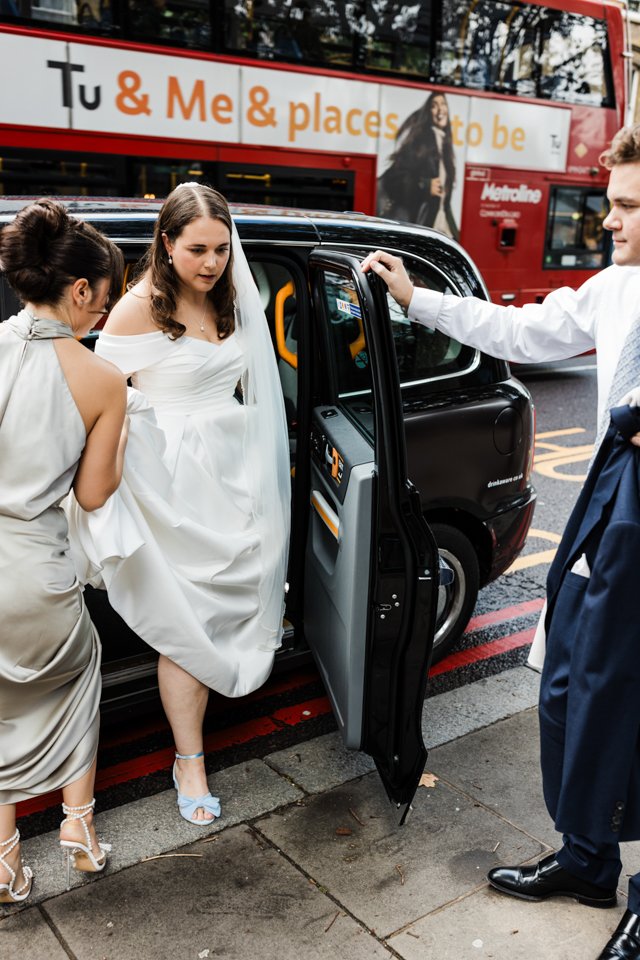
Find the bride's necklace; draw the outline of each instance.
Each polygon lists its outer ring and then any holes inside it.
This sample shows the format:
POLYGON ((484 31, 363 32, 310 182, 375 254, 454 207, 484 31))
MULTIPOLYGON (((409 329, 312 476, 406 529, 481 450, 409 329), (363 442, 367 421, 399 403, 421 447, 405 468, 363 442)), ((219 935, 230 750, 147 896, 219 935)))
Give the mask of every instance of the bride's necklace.
POLYGON ((205 329, 204 323, 207 309, 208 303, 207 299, 205 299, 204 307, 200 322, 199 328, 202 333, 205 329))

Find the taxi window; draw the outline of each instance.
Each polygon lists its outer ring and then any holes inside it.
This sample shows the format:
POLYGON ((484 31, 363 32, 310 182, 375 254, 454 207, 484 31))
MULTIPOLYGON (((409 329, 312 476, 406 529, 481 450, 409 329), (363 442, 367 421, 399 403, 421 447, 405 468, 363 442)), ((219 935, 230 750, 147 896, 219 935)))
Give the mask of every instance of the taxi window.
POLYGON ((341 274, 326 271, 324 275, 325 281, 324 290, 337 379, 338 392, 341 397, 355 393, 371 392, 371 379, 368 353, 358 293, 354 282, 341 274))
POLYGON ((348 277, 340 273, 327 270, 324 274, 323 291, 333 367, 339 397, 354 419, 373 439, 375 431, 375 424, 371 399, 372 383, 368 349, 366 343, 360 302, 355 283, 348 277))
MULTIPOLYGON (((462 344, 446 334, 410 320, 392 297, 387 293, 388 308, 392 324, 400 377, 401 387, 409 387, 416 384, 460 375, 475 368, 479 356, 475 349, 462 344)), ((405 266, 414 285, 449 294, 456 293, 439 274, 432 271, 405 258, 405 266)))
MULTIPOLYGON (((409 319, 388 292, 387 299, 398 364, 401 389, 462 375, 476 368, 479 358, 478 352, 443 333, 432 330, 409 319)), ((340 274, 327 272, 325 276, 325 292, 339 395, 341 399, 362 399, 371 393, 372 387, 368 352, 356 289, 352 281, 340 274)), ((406 259, 405 264, 413 284, 449 294, 456 293, 439 274, 406 259)))

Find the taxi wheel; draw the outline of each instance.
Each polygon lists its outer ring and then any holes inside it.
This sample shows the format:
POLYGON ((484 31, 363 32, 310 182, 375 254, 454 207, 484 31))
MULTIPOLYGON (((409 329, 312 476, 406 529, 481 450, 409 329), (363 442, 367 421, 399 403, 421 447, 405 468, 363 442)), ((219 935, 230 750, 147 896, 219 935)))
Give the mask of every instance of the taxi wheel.
POLYGON ((433 664, 445 656, 462 635, 469 621, 476 602, 479 586, 479 567, 477 555, 469 539, 460 530, 446 524, 434 523, 430 525, 441 556, 453 573, 453 581, 450 585, 439 587, 436 626, 432 659, 433 664))

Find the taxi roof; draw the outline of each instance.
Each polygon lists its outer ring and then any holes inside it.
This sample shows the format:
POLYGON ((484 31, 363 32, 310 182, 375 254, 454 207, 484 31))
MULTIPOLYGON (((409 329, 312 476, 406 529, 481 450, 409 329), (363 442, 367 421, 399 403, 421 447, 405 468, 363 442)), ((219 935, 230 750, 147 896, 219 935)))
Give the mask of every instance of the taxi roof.
MULTIPOLYGON (((486 289, 477 268, 459 244, 438 231, 419 225, 386 219, 351 211, 328 211, 230 203, 230 209, 243 242, 289 244, 312 247, 320 245, 344 249, 348 247, 364 252, 380 247, 402 254, 411 254, 427 259, 453 279, 460 292, 487 298, 486 289)), ((163 201, 158 199, 98 197, 61 197, 54 198, 65 205, 70 213, 89 221, 124 248, 131 245, 148 245, 153 235, 153 227, 163 201)), ((0 224, 10 221, 25 205, 36 200, 35 196, 2 196, 0 200, 0 224)))

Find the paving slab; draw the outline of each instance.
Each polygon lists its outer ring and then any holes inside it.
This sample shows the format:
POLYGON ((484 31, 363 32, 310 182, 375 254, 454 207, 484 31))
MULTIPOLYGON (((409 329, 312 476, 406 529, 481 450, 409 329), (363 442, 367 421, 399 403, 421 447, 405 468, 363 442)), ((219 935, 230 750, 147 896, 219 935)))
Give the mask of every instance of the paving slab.
MULTIPOLYGON (((423 737, 428 748, 456 739, 489 724, 513 715, 537 704, 540 675, 525 667, 517 667, 495 677, 483 679, 425 701, 422 723, 423 737)), ((289 778, 305 792, 313 794, 328 790, 373 771, 376 766, 368 755, 345 749, 340 734, 331 733, 291 748, 270 754, 264 759, 274 770, 289 778)))
POLYGON ((237 826, 180 850, 178 855, 149 861, 49 901, 44 908, 77 960, 193 960, 222 957, 226 960, 301 960, 337 960, 387 960, 393 954, 336 905, 327 895, 249 827, 237 826))
POLYGON ((258 820, 254 826, 324 888, 341 905, 381 938, 483 884, 487 870, 499 862, 494 851, 498 845, 507 857, 519 863, 542 853, 543 846, 483 807, 439 781, 433 789, 419 788, 412 813, 403 827, 398 826, 399 812, 389 803, 376 775, 368 776, 258 820))
POLYGON ((623 867, 621 877, 619 883, 619 888, 625 895, 627 894, 628 878, 636 873, 640 873, 640 842, 628 842, 621 844, 621 856, 623 867))
POLYGON ((299 787, 307 793, 313 794, 322 792, 371 772, 375 769, 375 764, 369 756, 358 751, 346 750, 340 733, 331 733, 303 743, 293 748, 275 752, 265 757, 265 762, 282 775, 290 779, 299 787))
POLYGON ((605 910, 587 908, 567 899, 538 904, 505 897, 486 888, 422 919, 388 940, 388 944, 405 960, 517 960, 595 960, 617 925, 623 908, 605 910))
POLYGON ((505 719, 463 738, 435 749, 429 755, 428 768, 446 781, 454 783, 471 796, 494 810, 551 848, 557 847, 562 840, 546 810, 542 793, 539 756, 539 740, 537 712, 534 708, 505 719))
POLYGON ((38 909, 23 909, 17 913, 0 918, 0 956, 5 960, 69 960, 68 955, 63 948, 38 909))
POLYGON ((539 691, 540 675, 527 667, 517 667, 493 677, 482 679, 429 699, 425 702, 422 723, 423 738, 428 749, 453 740, 537 705, 539 691))
MULTIPOLYGON (((550 849, 557 849, 562 843, 562 837, 556 830, 545 806, 542 791, 539 758, 539 731, 536 709, 525 711, 511 718, 476 732, 464 738, 433 750, 429 757, 428 768, 448 782, 453 782, 468 794, 497 811, 521 829, 538 839, 550 849)), ((619 885, 620 893, 626 896, 628 877, 640 871, 640 842, 621 843, 622 872, 619 885)))
MULTIPOLYGON (((112 848, 105 874, 110 874, 141 861, 144 857, 164 853, 192 842, 197 838, 215 834, 228 827, 254 818, 269 810, 294 802, 304 796, 302 792, 260 760, 251 760, 226 769, 209 777, 209 788, 221 798, 222 817, 206 826, 189 825, 178 813, 174 789, 97 814, 96 825, 100 838, 110 843, 112 848)), ((23 856, 35 873, 35 882, 31 902, 36 903, 66 891, 66 875, 58 842, 58 832, 54 831, 25 841, 23 856)), ((82 875, 72 872, 72 886, 96 882, 102 875, 82 875)))

